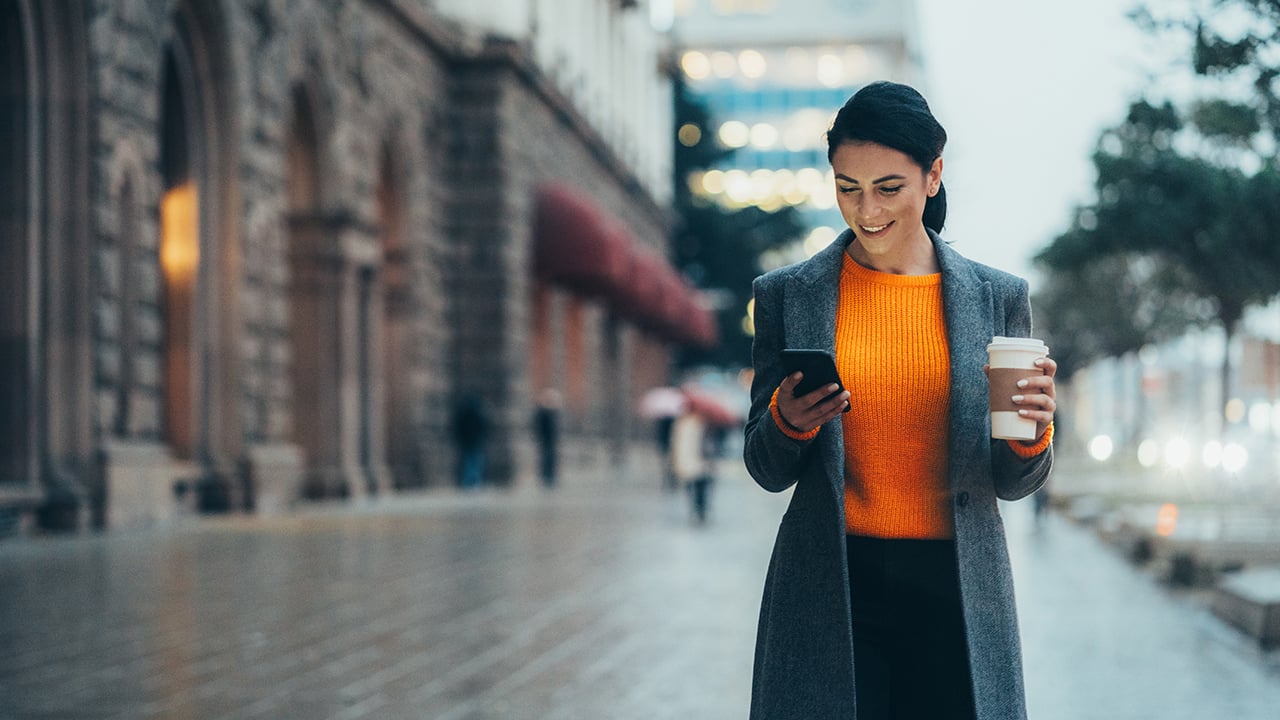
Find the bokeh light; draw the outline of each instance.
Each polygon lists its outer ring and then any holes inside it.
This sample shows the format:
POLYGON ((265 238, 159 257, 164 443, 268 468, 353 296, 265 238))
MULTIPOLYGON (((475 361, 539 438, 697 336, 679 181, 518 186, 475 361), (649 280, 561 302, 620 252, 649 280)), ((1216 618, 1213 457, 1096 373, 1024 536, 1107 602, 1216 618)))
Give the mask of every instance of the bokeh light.
POLYGON ((1094 437, 1089 443, 1088 450, 1091 457, 1100 462, 1104 462, 1111 458, 1114 451, 1113 440, 1107 435, 1103 434, 1094 437))
POLYGON ((750 137, 750 130, 746 124, 740 121, 735 120, 731 120, 722 124, 719 129, 718 134, 719 140, 725 147, 732 148, 740 148, 748 144, 750 137))

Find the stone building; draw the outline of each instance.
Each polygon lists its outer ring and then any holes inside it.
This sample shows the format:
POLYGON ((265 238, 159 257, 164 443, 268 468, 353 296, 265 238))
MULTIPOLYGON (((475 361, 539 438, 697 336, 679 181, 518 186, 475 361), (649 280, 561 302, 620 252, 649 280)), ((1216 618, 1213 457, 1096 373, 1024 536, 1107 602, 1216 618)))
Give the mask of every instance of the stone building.
POLYGON ((652 31, 641 3, 610 0, 467 2, 443 0, 0 0, 0 269, 6 290, 0 317, 0 535, 36 528, 118 527, 199 511, 274 511, 306 498, 346 497, 452 484, 456 463, 450 412, 463 397, 479 396, 489 414, 487 479, 516 485, 533 476, 533 399, 546 387, 564 395, 565 465, 585 477, 625 466, 632 445, 650 435, 632 409, 644 389, 665 383, 673 344, 714 342, 703 308, 665 261, 671 127, 662 35, 652 31))

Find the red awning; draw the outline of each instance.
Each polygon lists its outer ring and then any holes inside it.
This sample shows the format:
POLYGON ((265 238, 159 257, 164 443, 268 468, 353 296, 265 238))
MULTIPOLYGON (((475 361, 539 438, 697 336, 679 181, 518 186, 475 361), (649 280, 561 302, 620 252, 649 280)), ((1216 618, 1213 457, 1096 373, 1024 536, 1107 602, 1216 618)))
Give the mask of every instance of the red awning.
POLYGON ((693 306, 687 316, 685 325, 688 336, 687 342, 694 346, 706 349, 715 347, 719 342, 719 332, 715 313, 694 300, 693 306))
POLYGON ((559 183, 550 183, 541 188, 537 201, 534 235, 534 271, 540 277, 586 295, 602 295, 614 293, 626 282, 629 269, 628 248, 631 243, 626 229, 598 208, 590 198, 570 186, 559 183))
POLYGON ((654 329, 657 324, 656 319, 661 315, 665 293, 663 281, 665 261, 654 252, 634 246, 628 256, 628 272, 625 283, 621 286, 620 291, 614 298, 615 308, 619 314, 648 329, 654 329))
POLYGON ((673 272, 669 284, 669 298, 665 305, 664 325, 671 336, 683 344, 705 348, 714 347, 718 341, 718 333, 714 314, 700 302, 697 290, 682 276, 673 272))
POLYGON ((630 253, 629 271, 619 293, 613 296, 615 310, 642 328, 667 340, 700 347, 712 347, 719 341, 714 315, 698 302, 696 290, 664 259, 655 252, 641 247, 633 247, 630 253))
POLYGON ((539 278, 581 294, 604 298, 618 314, 664 339, 701 347, 713 347, 718 340, 714 316, 697 302, 696 291, 659 253, 633 241, 625 226, 600 208, 583 192, 567 184, 555 182, 541 186, 537 201, 534 234, 534 270, 539 278))

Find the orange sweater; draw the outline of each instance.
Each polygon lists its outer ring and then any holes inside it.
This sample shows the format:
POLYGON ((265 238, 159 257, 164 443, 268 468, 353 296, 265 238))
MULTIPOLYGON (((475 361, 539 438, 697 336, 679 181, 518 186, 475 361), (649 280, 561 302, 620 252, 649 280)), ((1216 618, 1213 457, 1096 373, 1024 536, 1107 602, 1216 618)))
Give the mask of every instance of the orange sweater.
MULTIPOLYGON (((881 273, 860 266, 846 254, 841 276, 835 330, 835 351, 837 370, 850 395, 851 409, 841 419, 845 456, 845 489, 846 533, 890 538, 940 539, 954 537, 948 474, 950 363, 942 300, 941 274, 906 276, 881 273)), ((1053 438, 1052 424, 1037 442, 1008 441, 1011 450, 1025 460, 1046 451, 1053 438)), ((818 435, 819 427, 803 433, 786 422, 777 408, 776 390, 769 410, 783 433, 797 440, 808 440, 818 435)))
POLYGON ((842 421, 845 456, 845 492, 846 530, 851 534, 891 538, 951 538, 954 534, 948 478, 948 434, 950 390, 950 363, 943 312, 941 274, 910 276, 881 273, 860 266, 846 254, 841 279, 835 331, 836 367, 851 396, 851 408, 842 421))

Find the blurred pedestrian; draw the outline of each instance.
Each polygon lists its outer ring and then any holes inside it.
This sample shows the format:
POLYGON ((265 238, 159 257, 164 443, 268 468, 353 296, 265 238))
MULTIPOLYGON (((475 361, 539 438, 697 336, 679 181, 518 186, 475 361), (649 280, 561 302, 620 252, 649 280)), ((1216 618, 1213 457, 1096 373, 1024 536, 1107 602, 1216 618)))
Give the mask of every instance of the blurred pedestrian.
POLYGON ((705 524, 707 517, 708 495, 712 481, 711 464, 707 454, 708 430, 706 420, 690 405, 675 419, 672 426, 670 442, 670 466, 677 483, 685 488, 690 500, 693 520, 699 524, 705 524))
POLYGON ((659 417, 655 422, 655 440, 659 454, 663 461, 663 472, 662 485, 663 489, 669 492, 674 492, 679 486, 671 466, 671 439, 676 416, 659 417))
MULTIPOLYGON (((754 720, 924 718, 931 720, 1026 718, 1013 588, 997 498, 1016 500, 1036 491, 1050 473, 1055 363, 1047 357, 1035 361, 1045 374, 1027 378, 1013 402, 1038 425, 1034 442, 991 440, 985 346, 994 335, 1028 336, 1032 326, 1026 281, 966 259, 939 238, 946 212, 941 153, 947 136, 918 91, 903 85, 878 81, 862 88, 840 109, 827 136, 839 209, 849 227, 830 246, 807 261, 768 273, 755 281, 752 405, 745 430, 744 460, 757 483, 772 492, 795 488, 778 533, 766 581, 757 642, 751 716, 754 720), (785 375, 780 355, 784 347, 833 351, 844 392, 830 384, 796 398, 800 373, 785 375)), ((985 219, 1001 232, 1017 231, 997 217, 985 219)))
POLYGON ((461 398, 455 409, 453 420, 453 432, 458 454, 458 486, 464 489, 477 489, 483 484, 485 468, 485 451, 489 426, 488 419, 482 399, 474 393, 468 393, 461 398))
POLYGON ((539 450, 539 466, 541 479, 545 487, 554 487, 557 481, 558 469, 559 419, 562 400, 560 392, 553 388, 546 388, 539 396, 534 416, 534 428, 539 450))

